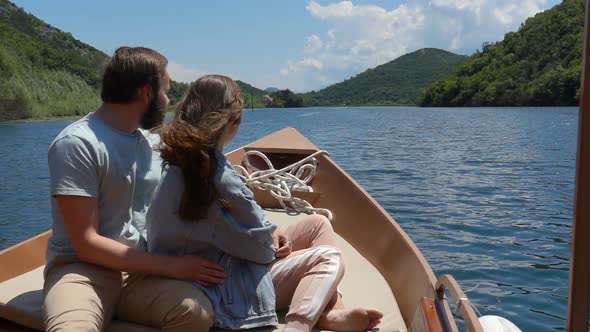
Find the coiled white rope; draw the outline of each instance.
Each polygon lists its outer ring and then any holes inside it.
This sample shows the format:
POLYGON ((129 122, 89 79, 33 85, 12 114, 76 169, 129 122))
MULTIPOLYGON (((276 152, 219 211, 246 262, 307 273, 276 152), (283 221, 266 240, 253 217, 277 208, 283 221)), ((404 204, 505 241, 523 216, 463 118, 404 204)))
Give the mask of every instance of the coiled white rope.
POLYGON ((318 213, 324 215, 332 222, 333 216, 331 211, 327 209, 313 207, 310 203, 303 199, 292 196, 292 192, 313 192, 313 188, 308 185, 312 180, 315 177, 318 163, 317 157, 321 155, 328 155, 327 151, 320 150, 297 162, 278 170, 274 168, 272 163, 265 154, 259 151, 253 150, 245 153, 243 160, 246 168, 240 165, 234 165, 239 175, 244 178, 248 187, 252 189, 268 190, 273 197, 278 200, 281 206, 285 209, 310 214, 318 213), (254 155, 261 158, 267 165, 267 169, 261 170, 254 166, 250 162, 249 157, 254 155), (253 173, 248 173, 247 168, 253 169, 253 173))

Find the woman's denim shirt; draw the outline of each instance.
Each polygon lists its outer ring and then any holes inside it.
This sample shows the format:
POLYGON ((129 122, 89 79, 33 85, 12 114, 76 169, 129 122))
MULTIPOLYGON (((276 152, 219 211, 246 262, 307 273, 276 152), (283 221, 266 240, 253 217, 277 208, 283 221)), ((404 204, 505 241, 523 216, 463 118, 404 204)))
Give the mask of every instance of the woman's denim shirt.
POLYGON ((270 272, 270 264, 275 258, 275 250, 272 234, 276 226, 266 222, 264 212, 253 199, 253 194, 238 175, 233 167, 221 153, 216 153, 218 165, 214 182, 220 196, 226 201, 225 207, 216 200, 209 209, 207 218, 197 221, 180 220, 177 213, 184 188, 184 179, 180 168, 173 166, 165 167, 161 181, 147 215, 147 238, 149 251, 169 256, 196 255, 222 265, 227 276, 224 284, 208 287, 194 283, 206 293, 215 308, 215 326, 228 329, 244 329, 278 324, 275 308, 275 294, 270 272))

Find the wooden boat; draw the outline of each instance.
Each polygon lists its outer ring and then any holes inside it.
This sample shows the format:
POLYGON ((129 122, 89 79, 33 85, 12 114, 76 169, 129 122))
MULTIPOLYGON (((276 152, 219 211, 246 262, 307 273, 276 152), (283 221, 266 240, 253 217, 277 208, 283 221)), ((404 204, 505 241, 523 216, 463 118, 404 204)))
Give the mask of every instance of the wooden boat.
MULTIPOLYGON (((378 330, 383 331, 459 331, 443 291, 447 287, 457 304, 469 331, 479 332, 483 330, 473 309, 458 285, 450 275, 443 275, 438 280, 422 254, 396 221, 353 179, 328 156, 323 155, 318 158, 317 173, 311 184, 314 189, 314 193, 305 193, 305 199, 315 206, 331 210, 334 216, 332 225, 339 236, 339 245, 344 253, 346 273, 340 288, 345 303, 349 306, 361 306, 377 308, 383 311, 385 316, 378 330)), ((42 329, 41 306, 45 249, 49 231, 0 252, 0 331, 25 331, 42 329)), ((286 128, 227 154, 229 160, 236 165, 243 163, 244 154, 252 149, 265 153, 277 168, 297 161, 315 152, 319 149, 293 128, 286 128)), ((281 226, 297 221, 297 215, 276 209, 280 205, 266 192, 255 190, 255 197, 262 207, 268 209, 268 218, 281 226)), ((149 328, 115 320, 109 327, 107 331, 152 330, 149 328)), ((274 330, 270 328, 257 331, 274 330)))
MULTIPOLYGON (((339 245, 343 251, 347 268, 340 288, 347 306, 371 306, 386 313, 382 324, 376 328, 380 331, 421 331, 436 332, 459 331, 444 293, 447 288, 463 318, 468 331, 482 332, 483 328, 460 287, 450 275, 443 275, 438 280, 423 256, 405 232, 370 195, 329 157, 321 156, 319 161, 318 172, 312 184, 315 192, 304 197, 318 207, 330 209, 334 214, 334 228, 340 237, 339 245)), ((567 332, 587 332, 590 304, 590 266, 587 259, 590 240, 590 142, 590 69, 589 57, 590 47, 589 1, 586 1, 585 35, 579 128, 577 168, 567 332)), ((45 250, 50 231, 48 231, 0 252, 0 331, 29 331, 42 330, 41 308, 43 279, 42 272, 45 261, 45 250)), ((245 151, 258 150, 266 153, 274 164, 280 167, 318 151, 317 147, 292 128, 287 128, 229 153, 228 157, 233 164, 242 164, 245 151)), ((152 331, 149 327, 114 320, 107 331, 152 331)), ((297 217, 280 210, 268 210, 269 218, 281 226, 296 221, 297 217)), ((256 192, 256 198, 264 208, 276 208, 277 204, 266 193, 256 192)), ((272 327, 255 331, 273 331, 272 327)))

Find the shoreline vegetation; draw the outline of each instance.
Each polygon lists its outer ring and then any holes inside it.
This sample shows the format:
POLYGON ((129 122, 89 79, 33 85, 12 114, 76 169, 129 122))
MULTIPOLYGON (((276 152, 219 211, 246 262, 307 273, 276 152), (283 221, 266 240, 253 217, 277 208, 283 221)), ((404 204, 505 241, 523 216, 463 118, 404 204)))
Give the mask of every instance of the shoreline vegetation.
MULTIPOLYGON (((0 125, 13 124, 42 123, 48 122, 71 121, 75 121, 80 119, 86 115, 57 116, 49 117, 19 119, 0 121, 0 125)), ((313 108, 388 108, 400 108, 405 107, 421 109, 436 108, 444 109, 449 108, 457 108, 455 107, 448 107, 444 106, 440 107, 433 107, 414 105, 355 105, 353 106, 304 106, 300 108, 303 110, 313 108)), ((577 108, 577 106, 476 106, 472 107, 463 107, 468 109, 480 108, 484 109, 489 108, 495 108, 499 109, 504 108, 533 108, 537 109, 542 108, 559 108, 566 107, 577 108)), ((265 107, 255 107, 253 111, 268 110, 273 110, 273 108, 265 107)), ((174 113, 174 110, 169 110, 166 114, 171 117, 174 113)), ((250 111, 251 108, 243 108, 245 112, 250 111)), ((277 110, 286 109, 284 108, 274 108, 277 110)))
MULTIPOLYGON (((563 0, 561 3, 526 20, 517 31, 507 33, 502 41, 484 44, 471 57, 433 48, 425 48, 401 56, 387 63, 370 69, 318 91, 295 93, 288 89, 267 88, 263 90, 237 80, 243 92, 245 108, 351 107, 412 106, 440 107, 533 106, 573 106, 578 105, 582 59, 584 12, 584 0, 563 0)), ((0 0, 0 122, 30 122, 77 119, 99 106, 100 73, 108 55, 31 15, 8 0, 0 0)), ((170 99, 172 105, 177 102, 189 85, 182 82, 171 81, 170 99)))
MULTIPOLYGON (((60 121, 75 121, 80 119, 88 114, 87 112, 86 114, 78 115, 54 116, 34 118, 18 119, 8 120, 4 121, 0 121, 0 124, 8 124, 31 123, 55 122, 60 121)), ((167 111, 167 115, 170 115, 174 113, 175 109, 171 109, 167 111)), ((89 113, 94 111, 92 109, 89 113)))
POLYGON ((0 124, 14 124, 37 123, 51 122, 64 121, 75 121, 81 118, 86 115, 70 115, 68 116, 61 116, 43 117, 35 118, 17 119, 2 121, 0 121, 0 124))

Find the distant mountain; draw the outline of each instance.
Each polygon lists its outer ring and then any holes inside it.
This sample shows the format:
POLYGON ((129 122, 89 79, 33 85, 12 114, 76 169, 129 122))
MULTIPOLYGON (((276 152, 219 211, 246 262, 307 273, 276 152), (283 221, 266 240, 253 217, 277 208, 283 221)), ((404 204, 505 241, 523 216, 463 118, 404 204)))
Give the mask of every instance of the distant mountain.
MULTIPOLYGON (((236 79, 236 82, 241 89, 244 100, 244 108, 248 108, 252 107, 252 96, 254 99, 254 107, 259 108, 264 107, 263 98, 267 93, 262 90, 242 81, 236 79)), ((171 85, 170 90, 168 94, 171 100, 171 104, 174 104, 173 100, 179 100, 190 85, 187 83, 171 81, 171 85)))
POLYGON ((265 106, 271 108, 296 108, 308 106, 304 104, 301 94, 296 94, 288 89, 283 90, 278 90, 275 92, 268 95, 264 97, 265 106))
POLYGON ((425 91, 421 102, 422 106, 493 106, 574 105, 578 104, 582 63, 584 16, 584 0, 564 0, 561 4, 527 19, 516 32, 510 32, 506 34, 503 41, 494 43, 484 43, 482 51, 477 52, 448 75, 434 83, 425 91))
POLYGON ((244 108, 252 108, 250 107, 258 108, 265 107, 263 96, 268 94, 268 93, 247 83, 243 82, 237 79, 236 81, 242 91, 242 93, 244 100, 244 108), (252 98, 254 102, 252 103, 252 98))
POLYGON ((383 105, 412 105, 416 104, 420 95, 420 89, 426 88, 433 82, 447 74, 453 68, 468 57, 439 49, 425 48, 414 52, 407 54, 387 63, 368 70, 340 83, 335 84, 319 91, 301 94, 305 106, 383 105))
POLYGON ((249 84, 239 80, 236 80, 236 84, 237 83, 244 94, 248 94, 252 93, 255 95, 263 95, 267 94, 265 91, 255 87, 249 84))
POLYGON ((281 90, 275 87, 267 87, 267 88, 263 90, 268 93, 273 93, 278 91, 281 90))

